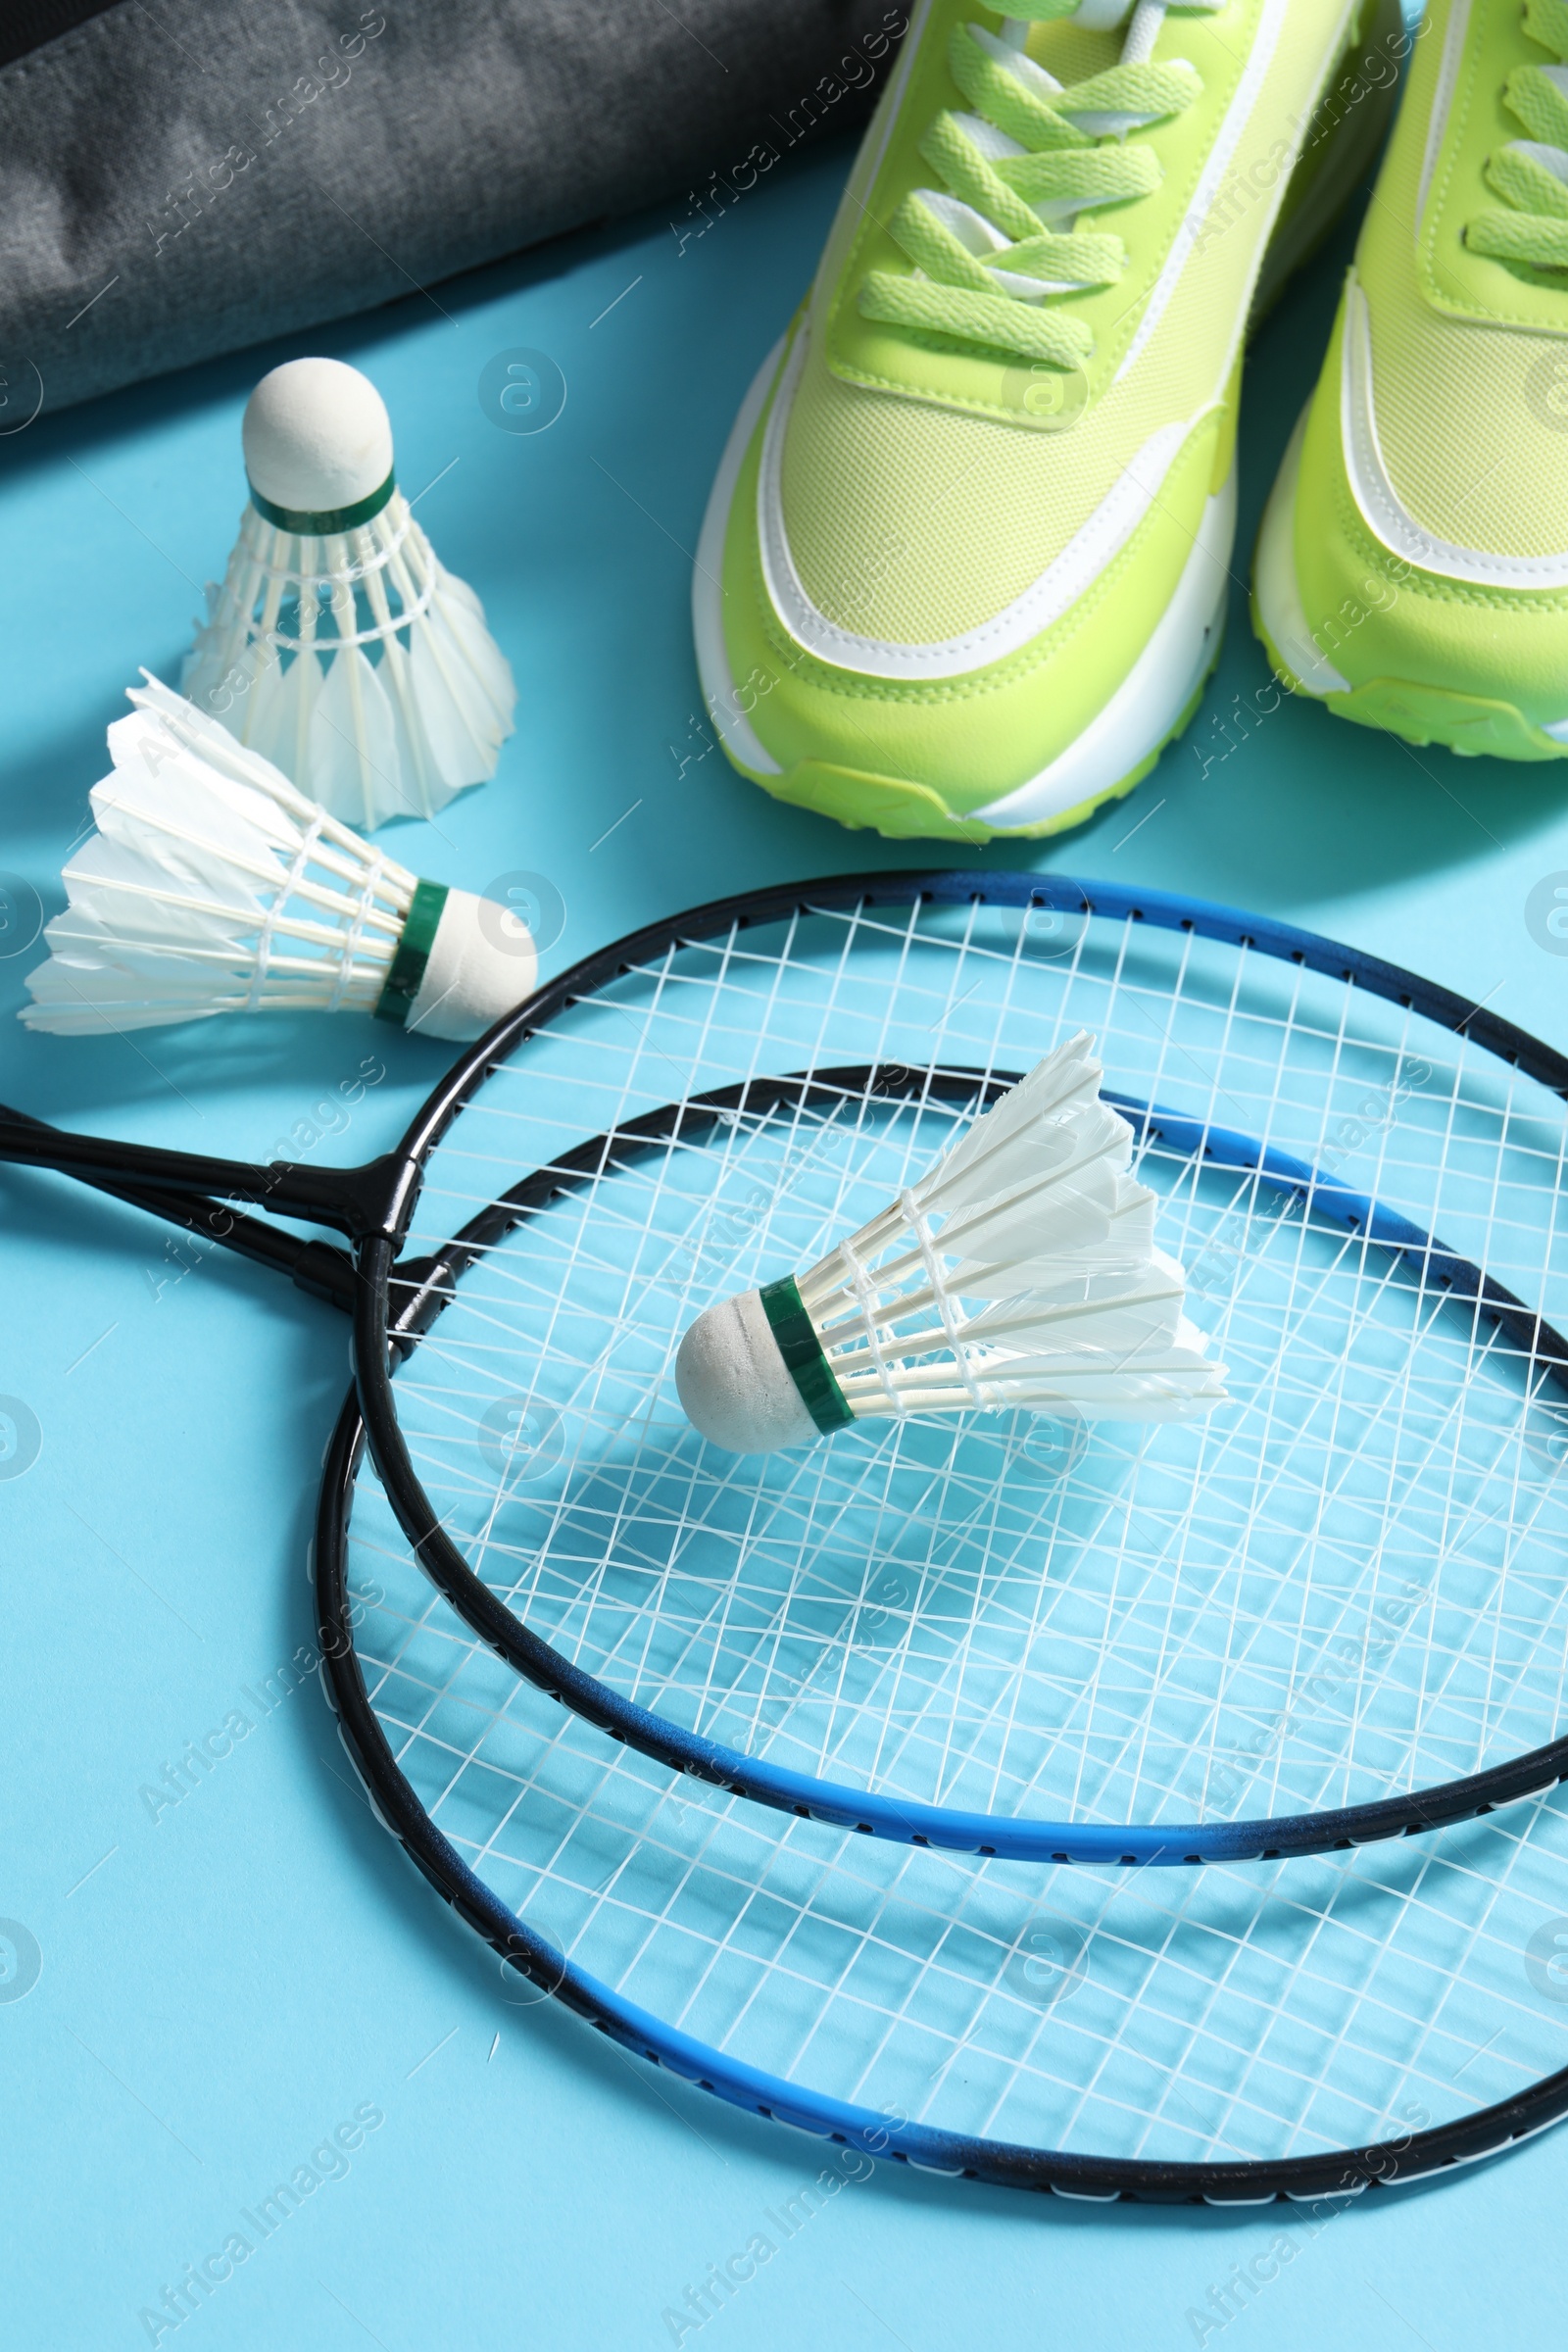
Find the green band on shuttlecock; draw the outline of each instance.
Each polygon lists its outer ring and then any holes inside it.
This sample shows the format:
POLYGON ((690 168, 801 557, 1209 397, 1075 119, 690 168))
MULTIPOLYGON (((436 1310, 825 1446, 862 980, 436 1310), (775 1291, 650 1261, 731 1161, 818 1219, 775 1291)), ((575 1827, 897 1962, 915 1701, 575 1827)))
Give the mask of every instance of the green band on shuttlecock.
POLYGON ((421 987, 439 922, 449 895, 448 887, 420 879, 416 884, 389 971, 373 1015, 401 1026, 406 1024, 410 1010, 421 987))
POLYGON ((761 1288, 759 1295, 777 1346, 800 1395, 818 1430, 826 1435, 854 1421, 855 1415, 837 1381, 793 1277, 786 1277, 761 1288))
POLYGON ((276 506, 250 484, 251 503, 262 516, 275 527, 301 536, 322 536, 345 532, 359 527, 369 520, 387 505, 396 487, 394 472, 390 472, 378 488, 357 503, 344 509, 320 512, 295 511, 276 506))

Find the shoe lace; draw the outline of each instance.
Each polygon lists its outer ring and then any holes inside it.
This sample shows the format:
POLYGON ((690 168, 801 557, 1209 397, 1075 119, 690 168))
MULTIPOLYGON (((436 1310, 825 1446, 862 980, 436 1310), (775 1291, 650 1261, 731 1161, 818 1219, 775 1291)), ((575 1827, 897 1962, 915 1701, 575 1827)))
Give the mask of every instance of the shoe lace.
POLYGON ((1548 65, 1529 64, 1511 71, 1504 85, 1504 104, 1532 136, 1507 143, 1486 166, 1486 180, 1508 209, 1481 212, 1467 223, 1465 242, 1472 251, 1503 262, 1549 270, 1568 270, 1568 0, 1528 0, 1523 12, 1524 34, 1558 61, 1548 65))
MULTIPOLYGON (((888 228, 914 268, 910 274, 871 270, 858 294, 861 315, 883 323, 1074 369, 1094 351, 1093 333, 1082 318, 1048 306, 1059 298, 1113 285, 1128 267, 1128 252, 1120 236, 1082 224, 1084 215, 1150 195, 1163 178, 1158 157, 1131 135, 1188 110, 1201 93, 1201 78, 1187 61, 1152 63, 1152 52, 1170 5, 1212 13, 1226 0, 1034 0, 993 33, 973 24, 955 26, 949 45, 949 70, 973 112, 941 112, 919 143, 919 153, 946 184, 914 190, 902 201, 888 228), (1023 52, 1029 25, 1071 17, 1090 29, 1109 29, 1130 19, 1116 66, 1064 85, 1023 52)), ((1532 0, 1550 8, 1568 20, 1568 0, 1532 0)))

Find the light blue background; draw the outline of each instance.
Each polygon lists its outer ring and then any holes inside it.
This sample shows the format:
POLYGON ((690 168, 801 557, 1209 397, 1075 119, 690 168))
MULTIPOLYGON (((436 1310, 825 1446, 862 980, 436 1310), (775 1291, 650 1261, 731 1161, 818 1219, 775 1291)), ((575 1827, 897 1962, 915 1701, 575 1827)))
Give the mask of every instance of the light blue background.
MULTIPOLYGON (((218 1256, 182 1276, 154 1224, 36 1174, 0 1174, 0 1387, 37 1414, 43 1451, 24 1477, 0 1483, 0 1686, 7 1788, 0 1907, 37 1937, 43 1974, 24 1999, 0 2002, 8 2237, 0 2337, 11 2348, 144 2344, 138 2314, 364 2101, 385 2124, 177 2332, 181 2347, 665 2346, 662 2310, 753 2235, 823 2160, 817 2147, 639 2067, 553 2007, 506 2007, 489 1955, 463 1937, 367 1817, 313 1680, 156 1822, 138 1791, 312 1635, 304 1557, 319 1454, 347 1374, 345 1332, 331 1311, 218 1256)), ((31 879, 50 912, 121 693, 142 662, 172 677, 206 578, 221 567, 242 498, 238 417, 255 377, 296 350, 328 350, 367 368, 388 399, 405 482, 447 564, 476 586, 518 677, 519 722, 493 786, 384 841, 417 870, 474 885, 520 866, 551 876, 568 908, 551 969, 672 908, 755 884, 868 865, 954 861, 773 806, 707 753, 688 637, 689 556, 731 415, 808 278, 851 153, 841 144, 787 169, 683 252, 663 220, 579 240, 337 329, 123 394, 0 444, 0 864, 31 879), (480 413, 475 384, 492 354, 521 344, 553 354, 569 385, 558 424, 534 438, 504 435, 480 413)), ((974 859, 1139 881, 1287 916, 1416 966, 1565 1047, 1564 965, 1526 934, 1526 894, 1568 858, 1560 774, 1415 752, 1289 703, 1229 741, 1217 722, 1268 686, 1245 609, 1245 559, 1277 459, 1318 366, 1349 233, 1289 294, 1251 358, 1242 442, 1243 521, 1229 644, 1199 719, 1136 795, 1063 844, 992 848, 974 859)), ((884 2171, 832 2201, 701 2333, 702 2346, 1192 2345, 1187 2311, 1278 2230, 1278 2216, 1077 2207, 884 2171)), ((1568 2179, 1568 2133, 1445 2186, 1346 2214, 1210 2343, 1533 2347, 1561 2339, 1555 2245, 1568 2179)), ((354 1020, 199 1027, 100 1043, 30 1039, 12 1022, 27 956, 0 963, 0 1092, 34 1112, 206 1151, 265 1157, 372 1054, 387 1070, 317 1157, 360 1157, 389 1143, 443 1065, 443 1049, 354 1020)))

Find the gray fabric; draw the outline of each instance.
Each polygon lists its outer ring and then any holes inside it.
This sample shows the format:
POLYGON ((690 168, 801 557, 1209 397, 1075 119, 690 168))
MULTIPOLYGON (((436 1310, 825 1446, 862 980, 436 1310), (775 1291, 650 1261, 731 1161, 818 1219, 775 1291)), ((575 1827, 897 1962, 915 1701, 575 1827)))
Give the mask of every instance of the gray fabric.
POLYGON ((119 0, 9 0, 0 16, 0 65, 5 65, 40 47, 113 5, 119 0))
POLYGON ((906 14, 890 0, 124 0, 0 71, 0 431, 37 404, 51 411, 176 367, 377 305, 574 227, 662 200, 695 229, 713 211, 814 128, 847 127, 860 117, 906 14))

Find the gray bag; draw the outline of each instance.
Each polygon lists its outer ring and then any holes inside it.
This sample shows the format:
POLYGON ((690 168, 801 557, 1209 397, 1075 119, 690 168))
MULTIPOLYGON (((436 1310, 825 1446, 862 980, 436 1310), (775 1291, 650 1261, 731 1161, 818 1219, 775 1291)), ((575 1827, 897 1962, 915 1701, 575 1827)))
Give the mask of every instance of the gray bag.
POLYGON ((93 12, 92 0, 26 0, 0 30, 0 435, 51 411, 174 368, 379 305, 570 229, 663 199, 693 231, 806 136, 858 122, 907 20, 905 7, 878 0, 130 0, 93 12))

